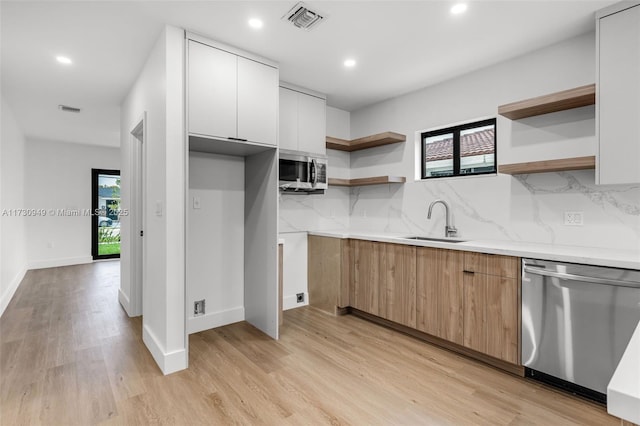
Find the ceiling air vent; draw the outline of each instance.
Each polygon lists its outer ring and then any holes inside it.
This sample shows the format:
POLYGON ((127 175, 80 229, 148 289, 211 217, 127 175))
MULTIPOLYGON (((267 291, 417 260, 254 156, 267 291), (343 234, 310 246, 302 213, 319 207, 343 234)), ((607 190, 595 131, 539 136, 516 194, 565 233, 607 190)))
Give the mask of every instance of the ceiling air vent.
POLYGON ((297 27, 302 29, 309 30, 311 29, 324 20, 325 18, 317 12, 310 10, 304 3, 300 2, 287 12, 282 18, 287 20, 297 27))
POLYGON ((58 105, 58 108, 62 111, 67 112, 80 113, 81 109, 64 105, 58 105))

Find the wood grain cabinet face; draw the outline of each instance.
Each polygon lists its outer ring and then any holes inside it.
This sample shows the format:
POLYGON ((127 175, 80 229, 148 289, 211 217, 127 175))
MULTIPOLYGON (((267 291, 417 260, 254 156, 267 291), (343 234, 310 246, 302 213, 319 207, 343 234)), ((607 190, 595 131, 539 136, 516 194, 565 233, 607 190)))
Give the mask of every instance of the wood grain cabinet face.
POLYGON ((353 280, 352 306, 365 312, 411 327, 416 328, 416 248, 411 246, 355 240, 353 244, 354 265, 353 280))
POLYGON ((489 355, 515 364, 519 363, 519 310, 520 306, 519 297, 519 259, 514 257, 465 252, 464 257, 463 287, 464 301, 464 346, 489 355))
POLYGON ((383 309, 383 317, 391 321, 414 328, 416 327, 416 247, 394 244, 385 244, 385 253, 384 278, 380 304, 383 309))
POLYGON ((597 130, 598 146, 596 172, 596 184, 627 184, 640 182, 640 119, 640 77, 640 5, 624 8, 597 18, 597 130))
POLYGON ((463 253, 458 251, 423 247, 418 247, 417 252, 417 329, 424 332, 458 344, 463 344, 463 300, 462 265, 463 253))
POLYGON ((385 269, 381 266, 385 263, 384 252, 384 243, 379 243, 370 241, 354 240, 354 262, 353 293, 352 306, 358 309, 382 317, 380 307, 380 292, 384 278, 382 271, 385 269))
POLYGON ((337 314, 337 308, 349 307, 349 288, 351 280, 351 267, 350 240, 337 238, 314 236, 308 236, 308 276, 309 304, 320 309, 333 314, 337 314))

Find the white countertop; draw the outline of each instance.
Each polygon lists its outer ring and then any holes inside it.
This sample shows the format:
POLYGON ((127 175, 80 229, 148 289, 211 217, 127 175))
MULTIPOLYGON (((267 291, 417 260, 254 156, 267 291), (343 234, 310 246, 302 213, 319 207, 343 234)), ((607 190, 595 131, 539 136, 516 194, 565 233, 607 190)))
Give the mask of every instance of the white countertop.
POLYGON ((559 245, 493 240, 471 240, 463 242, 448 242, 409 240, 405 238, 408 234, 381 233, 354 231, 309 231, 309 235, 357 239, 430 247, 479 252, 572 263, 640 270, 640 251, 635 251, 559 245))
POLYGON ((607 409, 610 414, 636 424, 640 424, 640 323, 639 323, 621 359, 607 388, 607 409))

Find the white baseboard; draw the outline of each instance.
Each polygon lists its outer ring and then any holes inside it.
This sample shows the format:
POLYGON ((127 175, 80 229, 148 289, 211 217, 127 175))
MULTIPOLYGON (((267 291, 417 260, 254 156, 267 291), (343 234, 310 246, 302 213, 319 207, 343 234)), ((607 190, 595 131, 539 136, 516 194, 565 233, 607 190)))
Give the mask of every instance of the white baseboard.
POLYGON ((160 369, 166 375, 188 368, 187 352, 186 349, 182 349, 168 353, 167 354, 153 333, 146 325, 143 325, 143 341, 149 350, 160 369))
POLYGON ((8 287, 0 297, 0 315, 1 317, 7 307, 27 272, 27 268, 22 268, 18 274, 13 279, 8 287))
POLYGON ((244 306, 238 307, 222 311, 213 312, 197 317, 189 317, 187 321, 187 333, 190 334, 230 324, 245 320, 245 315, 244 306))
POLYGON ((297 303, 297 298, 296 294, 291 295, 287 296, 283 296, 283 310, 287 310, 304 306, 307 306, 308 304, 309 299, 308 292, 304 292, 304 302, 301 303, 297 303))
POLYGON ((129 317, 132 317, 130 309, 130 302, 129 298, 126 294, 122 292, 122 289, 118 289, 118 299, 121 305, 122 306, 129 317))
POLYGON ((28 265, 28 269, 39 269, 57 267, 73 265, 93 263, 93 258, 90 256, 82 256, 84 257, 63 258, 44 260, 29 261, 28 265))

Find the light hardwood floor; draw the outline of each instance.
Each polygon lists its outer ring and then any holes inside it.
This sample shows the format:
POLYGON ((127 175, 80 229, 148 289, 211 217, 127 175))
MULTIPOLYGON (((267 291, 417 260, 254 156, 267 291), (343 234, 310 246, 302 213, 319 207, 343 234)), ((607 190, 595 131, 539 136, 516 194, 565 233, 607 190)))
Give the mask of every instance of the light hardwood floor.
POLYGON ((166 424, 189 425, 263 424, 270 425, 361 424, 408 425, 430 424, 613 425, 620 421, 607 415, 604 408, 514 376, 352 316, 333 317, 311 307, 285 311, 280 341, 274 341, 244 322, 192 335, 190 339, 190 369, 163 377, 141 340, 141 320, 128 318, 118 303, 119 262, 103 262, 94 264, 30 271, 0 321, 0 424, 86 425, 91 424, 166 424))

